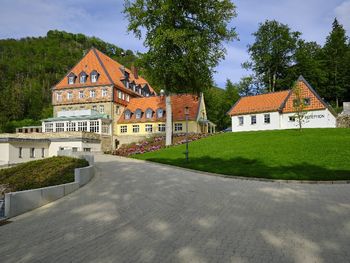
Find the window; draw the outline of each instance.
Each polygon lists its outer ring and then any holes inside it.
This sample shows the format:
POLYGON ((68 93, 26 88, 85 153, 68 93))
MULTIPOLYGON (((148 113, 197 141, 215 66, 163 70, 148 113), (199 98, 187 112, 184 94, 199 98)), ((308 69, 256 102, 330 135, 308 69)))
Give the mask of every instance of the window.
POLYGON ((30 148, 30 158, 35 158, 35 148, 30 148))
POLYGON ((109 134, 110 132, 110 125, 107 123, 103 123, 102 121, 102 133, 105 134, 109 134))
POLYGON ((121 99, 122 97, 122 93, 119 89, 118 91, 118 98, 121 99))
POLYGON ((75 131, 76 125, 76 123, 74 122, 68 122, 67 125, 67 131, 75 131))
POLYGON ((128 95, 126 95, 126 101, 129 102, 130 100, 130 96, 128 95))
POLYGON ((175 127, 175 131, 182 131, 183 128, 182 123, 176 123, 173 125, 175 125, 174 129, 175 127))
POLYGON ((133 133, 139 133, 140 127, 139 129, 139 125, 133 125, 133 133))
POLYGON ((22 154, 23 152, 22 147, 19 147, 19 158, 22 158, 22 154))
POLYGON ((78 148, 76 147, 72 147, 72 151, 75 152, 79 151, 78 150, 78 148))
POLYGON ((79 91, 79 98, 84 98, 84 91, 79 91))
POLYGON ((127 133, 127 125, 122 125, 124 126, 120 126, 120 132, 123 133, 127 133))
POLYGON ((303 99, 303 103, 305 106, 309 106, 311 103, 311 99, 309 98, 305 98, 303 99))
POLYGON ((242 116, 238 117, 239 125, 242 126, 243 126, 244 122, 244 118, 245 117, 242 116))
POLYGON ((120 113, 120 106, 116 106, 116 114, 119 115, 120 113))
POLYGON ((68 92, 67 95, 67 99, 70 100, 73 98, 73 93, 72 92, 68 92))
POLYGON ((289 116, 289 121, 291 122, 295 122, 295 116, 289 116))
POLYGON ((74 84, 75 78, 75 76, 73 75, 71 76, 69 76, 68 79, 68 84, 74 84))
POLYGON ((94 70, 91 74, 91 82, 93 83, 97 82, 98 77, 98 73, 95 71, 94 70))
POLYGON ((146 124, 145 127, 145 132, 147 132, 151 133, 153 130, 152 124, 146 124))
POLYGON ((79 122, 78 123, 78 131, 87 131, 87 121, 81 121, 79 122))
POLYGON ((91 148, 83 148, 83 151, 86 152, 91 152, 91 148))
POLYGON ((135 117, 136 119, 140 119, 142 114, 142 113, 140 109, 137 109, 135 113, 135 117))
POLYGON ((59 102, 63 101, 62 100, 62 96, 61 92, 57 92, 59 93, 56 93, 56 100, 59 102))
POLYGON ((41 151, 41 157, 44 158, 45 156, 45 148, 42 148, 41 151))
POLYGON ((94 98, 96 94, 95 95, 95 90, 90 90, 90 97, 93 98, 94 98))
POLYGON ((157 109, 157 118, 162 118, 163 116, 163 111, 164 113, 163 109, 157 109))
POLYGON ((45 123, 45 132, 53 132, 53 123, 45 123))
POLYGON ((57 132, 63 132, 64 130, 64 123, 62 122, 57 122, 59 123, 55 123, 56 131, 57 132))
POLYGON ((100 113, 104 113, 104 105, 100 105, 99 107, 99 111, 100 113))
POLYGON ((270 114, 264 114, 264 123, 266 124, 270 124, 270 114))
POLYGON ((99 131, 99 121, 90 121, 90 132, 98 133, 99 131))
POLYGON ((166 127, 165 124, 158 124, 158 132, 165 132, 166 127))
POLYGON ((130 119, 131 115, 131 113, 128 109, 125 113, 125 119, 130 119))
POLYGON ((296 107, 300 105, 300 100, 298 99, 294 99, 293 102, 293 106, 296 107))
POLYGON ((87 79, 87 75, 85 73, 81 73, 80 78, 80 83, 85 83, 87 79))
POLYGON ((97 111, 97 107, 98 106, 94 105, 92 106, 92 110, 97 111))
POLYGON ((251 118, 251 125, 257 124, 256 123, 256 115, 252 115, 251 118))
POLYGON ((150 109, 149 108, 146 112, 146 118, 150 119, 151 117, 152 119, 152 110, 150 109))
POLYGON ((107 89, 102 89, 102 97, 106 97, 107 95, 107 89))
POLYGON ((122 93, 122 100, 125 100, 125 95, 126 94, 122 93))

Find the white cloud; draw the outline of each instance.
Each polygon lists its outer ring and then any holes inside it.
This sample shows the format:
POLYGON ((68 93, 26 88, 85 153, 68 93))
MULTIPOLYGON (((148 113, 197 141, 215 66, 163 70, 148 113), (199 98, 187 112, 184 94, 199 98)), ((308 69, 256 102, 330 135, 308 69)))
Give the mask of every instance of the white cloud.
POLYGON ((339 5, 335 8, 335 14, 341 24, 343 24, 343 25, 349 36, 350 30, 350 1, 345 1, 339 5))

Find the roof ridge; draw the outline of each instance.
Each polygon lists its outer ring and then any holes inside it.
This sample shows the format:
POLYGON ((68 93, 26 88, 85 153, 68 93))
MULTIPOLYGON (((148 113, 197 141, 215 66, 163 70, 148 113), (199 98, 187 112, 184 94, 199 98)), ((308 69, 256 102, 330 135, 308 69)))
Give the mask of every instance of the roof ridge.
POLYGON ((112 79, 104 64, 98 54, 96 50, 97 50, 94 46, 92 49, 98 61, 105 72, 105 73, 107 76, 110 82, 114 85, 115 85, 115 84, 112 79))
POLYGON ((284 90, 272 92, 263 93, 261 94, 249 95, 245 96, 241 96, 241 98, 252 97, 267 95, 276 94, 276 93, 289 92, 292 90, 290 89, 286 90, 284 90))

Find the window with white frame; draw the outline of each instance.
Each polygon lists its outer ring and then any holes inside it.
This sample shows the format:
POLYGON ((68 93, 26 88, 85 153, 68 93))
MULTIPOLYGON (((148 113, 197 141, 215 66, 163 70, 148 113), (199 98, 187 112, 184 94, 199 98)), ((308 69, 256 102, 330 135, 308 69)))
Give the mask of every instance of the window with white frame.
POLYGON ((303 103, 305 106, 309 106, 311 103, 311 99, 309 98, 305 98, 303 99, 303 103))
POLYGON ((97 111, 97 107, 98 106, 94 105, 92 106, 92 110, 97 111))
POLYGON ((270 114, 264 114, 264 123, 266 124, 270 124, 270 114))
POLYGON ((73 75, 71 76, 69 76, 68 79, 68 84, 74 84, 75 76, 73 75))
POLYGON ((148 119, 152 118, 152 113, 153 113, 151 109, 148 109, 146 112, 146 118, 148 118, 148 119))
POLYGON ((90 90, 90 96, 91 98, 95 98, 96 94, 95 90, 90 90))
POLYGON ((92 74, 91 72, 91 82, 93 83, 97 82, 98 75, 97 72, 93 72, 92 74))
POLYGON ((142 114, 142 111, 139 109, 138 108, 135 112, 135 117, 136 119, 140 119, 142 114))
POLYGON ((133 133, 139 133, 140 129, 140 126, 138 125, 133 125, 133 133))
POLYGON ((102 97, 106 97, 107 95, 107 89, 102 89, 102 97))
POLYGON ((241 126, 245 125, 244 124, 244 117, 243 116, 239 116, 238 119, 240 127, 241 126))
POLYGON ((99 131, 99 121, 97 120, 93 120, 95 121, 90 121, 90 132, 98 133, 99 131))
POLYGON ((79 91, 79 98, 84 98, 84 91, 79 91))
POLYGON ((166 126, 165 124, 158 124, 158 132, 165 132, 166 126))
POLYGON ((146 124, 145 127, 145 132, 147 132, 152 133, 153 131, 153 129, 152 124, 146 124))
POLYGON ((161 108, 157 109, 157 118, 162 118, 163 117, 163 113, 164 113, 163 109, 159 109, 161 108))
POLYGON ((122 93, 122 100, 125 100, 125 93, 122 93))
POLYGON ((23 151, 22 147, 19 147, 19 156, 17 157, 22 158, 23 151))
POLYGON ((109 134, 110 133, 109 129, 110 131, 110 125, 107 123, 102 122, 102 133, 105 134, 109 134))
POLYGON ((80 77, 80 83, 86 83, 87 77, 87 75, 85 74, 81 74, 80 77))
POLYGON ((45 132, 53 132, 53 123, 45 123, 45 132))
POLYGON ((79 132, 80 131, 87 131, 87 121, 79 121, 77 127, 79 132))
POLYGON ((99 107, 99 111, 100 113, 104 113, 104 105, 100 105, 99 107))
POLYGON ((256 119, 256 115, 252 115, 251 118, 251 125, 253 125, 257 123, 256 119))
POLYGON ((295 116, 289 116, 289 121, 291 122, 295 122, 296 119, 295 116))
POLYGON ((35 148, 30 148, 30 158, 35 158, 35 148))
POLYGON ((130 96, 128 95, 126 95, 126 101, 129 102, 130 100, 130 96))
POLYGON ((175 123, 174 126, 174 130, 177 131, 182 131, 183 130, 183 126, 182 123, 175 123))
POLYGON ((116 106, 116 110, 115 111, 117 115, 119 115, 121 110, 120 111, 120 106, 116 106))
POLYGON ((76 127, 76 123, 74 122, 67 122, 67 131, 75 131, 76 127))
POLYGON ((127 125, 124 125, 120 126, 120 132, 123 133, 127 133, 127 125))
POLYGON ((57 92, 56 95, 56 100, 59 102, 63 101, 62 100, 62 93, 61 92, 57 92))
POLYGON ((72 92, 68 92, 67 94, 67 98, 68 100, 72 100, 73 96, 73 93, 72 92))
POLYGON ((118 98, 121 99, 122 97, 122 93, 119 89, 118 91, 118 98))
POLYGON ((56 132, 63 132, 64 130, 64 123, 62 122, 57 122, 56 124, 55 122, 56 132))
POLYGON ((131 113, 128 109, 126 112, 125 110, 125 119, 130 119, 131 115, 131 113))

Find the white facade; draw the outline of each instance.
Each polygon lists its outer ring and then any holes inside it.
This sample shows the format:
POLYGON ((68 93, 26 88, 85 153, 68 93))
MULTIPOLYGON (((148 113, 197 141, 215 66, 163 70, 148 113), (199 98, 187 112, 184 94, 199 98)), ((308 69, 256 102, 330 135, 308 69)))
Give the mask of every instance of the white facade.
MULTIPOLYGON (((233 116, 231 117, 232 123, 232 132, 247 131, 273 130, 286 129, 294 129, 299 127, 298 123, 295 119, 293 122, 293 117, 295 117, 295 113, 281 113, 277 111, 275 112, 271 112, 257 113, 241 115, 233 116), (254 124, 254 115, 257 121, 254 124), (239 121, 243 118, 243 124, 239 121), (270 120, 268 123, 268 119, 270 120)), ((303 119, 302 126, 304 128, 336 128, 336 117, 327 109, 322 110, 308 111, 303 119)))

